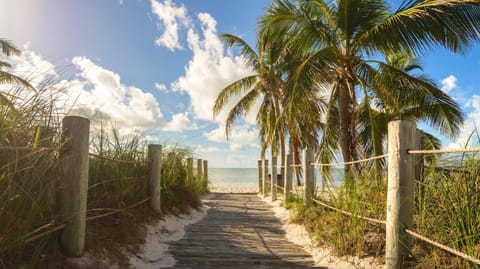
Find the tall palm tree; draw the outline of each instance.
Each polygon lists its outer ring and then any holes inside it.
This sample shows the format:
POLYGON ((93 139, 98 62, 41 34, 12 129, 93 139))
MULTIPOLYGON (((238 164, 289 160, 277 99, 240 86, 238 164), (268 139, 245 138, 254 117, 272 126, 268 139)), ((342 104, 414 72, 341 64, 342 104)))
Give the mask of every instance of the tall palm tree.
MULTIPOLYGON (((429 88, 423 82, 380 59, 385 55, 396 52, 408 55, 420 55, 434 47, 441 46, 456 52, 462 52, 480 37, 480 2, 476 0, 405 0, 398 9, 392 12, 385 0, 336 0, 332 1, 316 0, 275 0, 259 21, 259 32, 270 36, 275 35, 279 38, 287 36, 291 46, 304 51, 313 52, 311 57, 298 67, 297 76, 298 84, 309 80, 331 84, 332 90, 326 124, 338 127, 339 146, 345 161, 350 161, 356 157, 358 145, 357 124, 357 95, 366 95, 367 89, 375 89, 375 82, 380 73, 385 81, 390 80, 389 85, 400 83, 404 86, 418 86, 422 89, 429 88), (315 69, 315 72, 304 72, 303 69, 315 69)), ((456 135, 462 118, 456 118, 460 121, 441 121, 447 124, 440 124, 447 135, 456 135)), ((335 133, 335 128, 327 128, 324 140, 320 147, 326 149, 333 140, 328 131, 335 133)), ((331 159, 331 151, 324 156, 331 159)), ((294 90, 300 90, 305 88, 290 87, 294 90)), ((350 167, 345 166, 347 173, 350 167)))
POLYGON ((213 110, 215 117, 220 113, 234 96, 241 96, 240 100, 237 102, 229 112, 226 121, 226 133, 228 137, 234 124, 236 123, 240 116, 245 115, 255 104, 260 97, 261 103, 256 119, 259 131, 262 148, 261 154, 263 158, 268 145, 271 147, 272 157, 278 155, 278 148, 280 148, 281 162, 285 162, 286 149, 285 144, 285 125, 279 120, 282 109, 281 104, 283 80, 282 79, 280 46, 273 46, 261 40, 257 43, 258 51, 256 51, 241 38, 231 34, 222 34, 222 38, 228 46, 239 46, 241 54, 254 71, 252 75, 242 78, 225 87, 219 94, 215 102, 213 110))

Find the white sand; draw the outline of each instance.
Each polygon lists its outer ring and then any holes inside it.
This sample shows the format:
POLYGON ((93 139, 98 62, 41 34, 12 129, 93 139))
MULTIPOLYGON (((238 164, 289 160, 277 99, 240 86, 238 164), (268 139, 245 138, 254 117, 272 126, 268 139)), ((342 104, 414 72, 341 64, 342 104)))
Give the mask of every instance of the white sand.
POLYGON ((143 269, 169 268, 175 265, 175 259, 167 252, 168 248, 167 242, 176 241, 180 240, 185 234, 185 227, 201 220, 207 213, 208 207, 204 206, 198 211, 193 211, 190 215, 168 216, 154 224, 149 225, 145 227, 147 230, 147 236, 145 244, 141 247, 141 253, 134 256, 130 256, 129 261, 130 265, 134 268, 143 269))
POLYGON ((282 207, 281 204, 284 201, 278 200, 272 203, 271 197, 263 198, 263 200, 271 205, 276 217, 283 223, 283 228, 286 233, 286 236, 289 241, 303 247, 305 251, 311 254, 314 260, 316 267, 322 267, 330 269, 353 269, 357 268, 374 269, 381 269, 385 266, 375 262, 374 258, 363 258, 361 259, 357 257, 348 256, 340 258, 334 257, 328 249, 315 246, 303 225, 294 224, 289 222, 290 218, 290 211, 282 207))

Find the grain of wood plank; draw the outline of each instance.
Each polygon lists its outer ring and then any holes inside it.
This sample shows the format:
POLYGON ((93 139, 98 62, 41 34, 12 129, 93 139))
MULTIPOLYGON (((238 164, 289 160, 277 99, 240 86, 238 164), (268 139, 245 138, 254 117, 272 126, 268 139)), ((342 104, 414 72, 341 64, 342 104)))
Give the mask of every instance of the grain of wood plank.
POLYGON ((311 256, 300 247, 290 242, 286 238, 280 222, 273 214, 271 207, 254 194, 216 194, 204 203, 210 207, 207 216, 199 222, 188 227, 184 238, 179 241, 169 243, 169 251, 176 260, 175 268, 230 268, 235 269, 252 268, 312 268, 314 264, 311 256))

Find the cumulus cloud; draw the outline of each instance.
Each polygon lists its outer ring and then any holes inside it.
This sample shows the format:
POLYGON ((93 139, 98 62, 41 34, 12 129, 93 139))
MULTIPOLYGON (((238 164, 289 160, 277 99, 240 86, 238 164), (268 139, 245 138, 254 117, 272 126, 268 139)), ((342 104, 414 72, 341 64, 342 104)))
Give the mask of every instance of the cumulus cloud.
POLYGON ((173 115, 171 121, 167 123, 165 127, 161 129, 167 131, 177 131, 177 132, 185 130, 194 130, 198 129, 198 126, 190 121, 189 116, 188 118, 188 113, 181 113, 173 115))
POLYGON ((230 150, 234 151, 243 150, 248 146, 254 148, 258 148, 258 130, 248 125, 244 125, 242 126, 238 126, 234 127, 229 137, 228 142, 226 136, 224 129, 220 127, 209 132, 205 132, 204 135, 209 141, 220 143, 229 143, 230 150))
POLYGON ((155 88, 160 91, 167 91, 167 88, 165 84, 157 83, 155 83, 155 88))
MULTIPOLYGON (((206 13, 201 13, 197 16, 201 24, 201 35, 192 28, 189 29, 187 38, 188 46, 193 51, 193 56, 187 65, 185 74, 179 78, 172 85, 172 89, 179 92, 186 93, 190 96, 192 109, 196 119, 213 121, 213 113, 212 111, 214 102, 217 96, 222 89, 238 79, 252 74, 252 70, 247 66, 245 60, 240 57, 234 57, 229 54, 224 45, 217 35, 215 19, 206 13)), ((225 121, 227 108, 224 113, 215 119, 218 123, 225 121)))
POLYGON ((195 152, 198 153, 202 154, 207 153, 211 153, 218 152, 220 149, 216 147, 205 147, 201 145, 199 145, 195 147, 195 152))
POLYGON ((61 84, 70 98, 67 100, 75 100, 72 104, 73 108, 70 113, 77 114, 95 119, 109 120, 116 123, 120 126, 128 128, 137 128, 141 129, 154 127, 159 125, 162 118, 162 114, 159 106, 154 96, 150 93, 145 92, 134 86, 123 85, 119 75, 96 64, 86 57, 74 57, 72 62, 79 71, 76 78, 71 81, 62 81, 61 84))
POLYGON ((442 86, 441 90, 447 93, 448 93, 457 87, 457 78, 453 75, 451 75, 445 78, 441 81, 442 85, 442 86))
POLYGON ((29 42, 23 46, 23 50, 21 54, 14 56, 6 60, 11 60, 12 64, 12 68, 8 71, 23 78, 30 82, 33 87, 37 88, 41 88, 43 85, 58 79, 58 75, 53 64, 45 59, 40 55, 36 53, 29 49, 29 42))
POLYGON ((187 9, 183 5, 179 6, 175 5, 171 0, 166 0, 162 3, 155 0, 151 0, 152 11, 158 18, 160 22, 157 25, 163 29, 163 34, 155 40, 155 45, 159 46, 163 46, 167 48, 172 51, 183 48, 179 41, 179 31, 180 27, 184 26, 185 27, 189 25, 189 19, 187 13, 187 9))

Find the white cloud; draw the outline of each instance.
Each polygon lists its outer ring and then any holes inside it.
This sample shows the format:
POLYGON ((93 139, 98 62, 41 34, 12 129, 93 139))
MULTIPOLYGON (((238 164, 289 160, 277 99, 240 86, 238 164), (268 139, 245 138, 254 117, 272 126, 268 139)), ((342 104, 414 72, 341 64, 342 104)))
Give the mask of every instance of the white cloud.
POLYGON ((187 113, 181 113, 173 115, 172 120, 166 124, 166 126, 162 129, 166 131, 177 131, 177 132, 185 130, 194 130, 199 129, 197 125, 192 123, 189 118, 187 113))
POLYGON ((242 126, 237 126, 233 128, 229 137, 228 142, 227 140, 224 128, 220 127, 209 132, 205 132, 204 135, 209 141, 220 143, 228 143, 231 151, 235 151, 242 150, 248 146, 254 148, 258 148, 258 131, 256 128, 252 128, 247 125, 242 126))
POLYGON ((195 147, 195 152, 198 153, 202 154, 203 153, 211 153, 218 152, 220 149, 216 147, 205 147, 201 145, 197 145, 199 146, 195 147))
POLYGON ((68 113, 87 117, 93 120, 105 120, 113 122, 120 128, 141 129, 139 130, 154 128, 159 126, 163 117, 158 104, 154 96, 150 93, 145 92, 134 86, 129 86, 122 84, 119 75, 96 64, 86 57, 74 57, 72 62, 79 71, 75 79, 70 81, 63 80, 57 86, 63 88, 67 96, 64 106, 73 108, 68 113))
POLYGON ((155 83, 155 88, 160 91, 167 91, 167 88, 165 84, 157 83, 155 83))
MULTIPOLYGON (((190 97, 191 101, 191 105, 195 118, 203 120, 213 121, 213 105, 217 96, 222 89, 231 83, 245 76, 252 74, 252 70, 247 66, 245 61, 240 57, 233 57, 227 53, 224 45, 217 35, 215 19, 206 13, 201 13, 197 16, 201 23, 201 37, 192 27, 188 31, 188 35, 187 39, 189 48, 193 51, 193 57, 189 62, 184 76, 179 77, 172 85, 172 90, 187 93, 190 97)), ((225 111, 215 119, 219 123, 224 122, 228 109, 225 109, 225 111)))
POLYGON ((454 89, 457 88, 457 83, 456 85, 457 79, 454 75, 451 75, 445 78, 441 81, 442 85, 442 86, 441 90, 447 93, 448 93, 454 89))
POLYGON ((45 84, 52 82, 58 79, 58 75, 53 64, 45 59, 40 55, 34 52, 29 49, 29 42, 23 46, 22 54, 16 56, 12 56, 10 59, 12 63, 12 67, 9 71, 18 76, 25 79, 30 82, 33 87, 37 88, 41 88, 45 84))
POLYGON ((162 3, 155 0, 151 0, 152 12, 157 15, 157 16, 160 21, 159 26, 163 28, 163 34, 154 41, 157 46, 163 46, 167 48, 172 51, 184 48, 180 45, 178 33, 181 26, 189 26, 189 19, 187 13, 187 9, 183 5, 177 6, 170 0, 166 0, 162 3))

